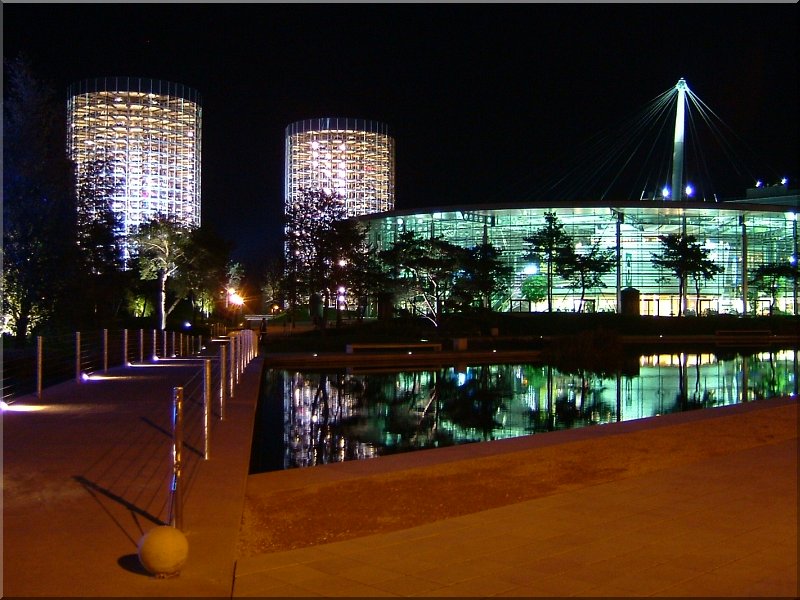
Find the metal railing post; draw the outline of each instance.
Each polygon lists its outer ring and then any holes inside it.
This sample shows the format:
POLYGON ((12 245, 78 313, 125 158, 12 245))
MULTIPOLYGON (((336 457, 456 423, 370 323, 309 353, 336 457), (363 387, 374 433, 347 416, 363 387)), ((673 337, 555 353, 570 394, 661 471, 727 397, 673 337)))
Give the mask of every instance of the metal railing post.
POLYGON ((211 378, 212 374, 211 367, 211 359, 204 359, 204 375, 203 379, 204 387, 203 391, 204 431, 204 459, 208 460, 210 456, 210 440, 211 418, 212 409, 211 404, 212 385, 211 378))
POLYGON ((230 344, 230 353, 229 358, 230 362, 229 377, 229 397, 232 398, 234 397, 235 384, 235 348, 234 339, 232 336, 229 338, 230 344))
POLYGON ((144 362, 144 330, 140 328, 139 333, 139 362, 142 363, 144 362))
POLYGON ((180 483, 182 467, 183 439, 183 387, 173 387, 173 396, 172 426, 173 432, 172 463, 173 474, 170 486, 170 497, 171 501, 170 512, 170 525, 178 529, 182 528, 182 492, 180 483))
POLYGON ((123 360, 122 364, 124 368, 128 366, 128 330, 123 328, 123 360))
POLYGON ((153 361, 157 360, 158 357, 157 352, 157 330, 153 328, 152 333, 152 359, 153 361))
POLYGON ((108 329, 104 328, 103 331, 103 372, 108 372, 108 329))
POLYGON ((226 366, 226 348, 224 344, 220 344, 220 419, 224 420, 226 416, 226 402, 225 402, 227 382, 226 366))
POLYGON ((167 332, 166 330, 162 330, 162 358, 166 358, 168 357, 167 346, 167 332))
POLYGON ((172 355, 173 357, 177 355, 176 350, 176 332, 173 330, 171 333, 172 351, 172 355))
POLYGON ((237 359, 238 357, 237 366, 237 374, 236 381, 238 385, 243 369, 244 361, 244 351, 243 336, 240 332, 237 335, 237 359))
POLYGON ((235 356, 235 362, 234 383, 238 384, 241 361, 241 354, 240 341, 239 336, 237 331, 232 337, 233 348, 233 352, 235 356))
POLYGON ((75 336, 75 373, 76 383, 81 383, 81 333, 78 331, 76 331, 75 336))
POLYGON ((42 396, 43 378, 43 336, 37 336, 37 351, 36 382, 37 398, 41 400, 42 396))

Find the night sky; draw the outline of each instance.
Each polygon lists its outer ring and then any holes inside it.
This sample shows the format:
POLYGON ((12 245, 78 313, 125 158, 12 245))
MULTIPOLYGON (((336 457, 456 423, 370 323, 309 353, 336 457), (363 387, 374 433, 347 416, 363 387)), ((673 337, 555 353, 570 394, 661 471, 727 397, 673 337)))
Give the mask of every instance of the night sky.
MULTIPOLYGON (((544 166, 557 157, 566 157, 594 134, 629 118, 684 76, 693 91, 730 127, 731 135, 748 149, 753 170, 766 166, 772 174, 798 175, 797 9, 795 5, 679 4, 503 4, 303 4, 5 4, 3 8, 4 57, 23 51, 39 75, 64 92, 71 81, 95 76, 128 75, 175 81, 194 87, 203 95, 202 197, 204 222, 238 245, 234 256, 251 268, 280 251, 283 194, 284 132, 289 122, 332 115, 387 122, 396 142, 396 209, 530 201, 544 166)), ((715 183, 719 193, 742 196, 751 179, 731 159, 731 176, 715 183)), ((715 172, 724 173, 728 159, 712 156, 715 172)))

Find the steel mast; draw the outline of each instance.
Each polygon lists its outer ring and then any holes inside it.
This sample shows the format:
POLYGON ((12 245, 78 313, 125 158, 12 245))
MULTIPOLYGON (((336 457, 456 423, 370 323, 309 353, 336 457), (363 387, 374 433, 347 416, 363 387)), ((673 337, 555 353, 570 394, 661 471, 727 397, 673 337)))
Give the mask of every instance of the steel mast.
POLYGON ((681 200, 683 196, 683 186, 684 140, 685 96, 688 87, 683 77, 678 82, 675 87, 678 93, 674 136, 673 157, 671 191, 671 197, 675 200, 681 200))

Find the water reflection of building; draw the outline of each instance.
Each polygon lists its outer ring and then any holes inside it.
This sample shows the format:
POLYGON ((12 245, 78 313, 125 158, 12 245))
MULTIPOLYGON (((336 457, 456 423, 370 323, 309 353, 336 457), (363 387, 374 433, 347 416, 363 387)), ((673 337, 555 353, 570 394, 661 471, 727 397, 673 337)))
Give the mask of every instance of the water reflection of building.
POLYGON ((401 451, 520 436, 561 429, 644 418, 688 409, 713 407, 781 395, 797 395, 797 352, 788 350, 722 359, 707 353, 640 356, 638 376, 601 377, 591 373, 564 373, 546 365, 477 365, 383 373, 334 372, 326 373, 286 373, 283 380, 284 440, 284 468, 297 467, 365 458, 401 451))
POLYGON ((299 467, 373 457, 376 453, 374 447, 341 435, 340 425, 357 414, 353 395, 348 391, 342 374, 304 374, 298 372, 284 378, 284 437, 286 452, 285 467, 299 467))

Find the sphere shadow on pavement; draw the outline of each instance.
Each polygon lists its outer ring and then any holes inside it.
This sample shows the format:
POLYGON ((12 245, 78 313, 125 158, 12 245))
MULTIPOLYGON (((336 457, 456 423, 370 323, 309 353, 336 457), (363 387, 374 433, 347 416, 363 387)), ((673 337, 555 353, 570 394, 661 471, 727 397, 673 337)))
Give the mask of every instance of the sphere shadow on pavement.
POLYGON ((117 562, 119 566, 126 570, 135 574, 150 577, 150 575, 142 565, 140 561, 137 553, 132 553, 120 557, 117 562))

